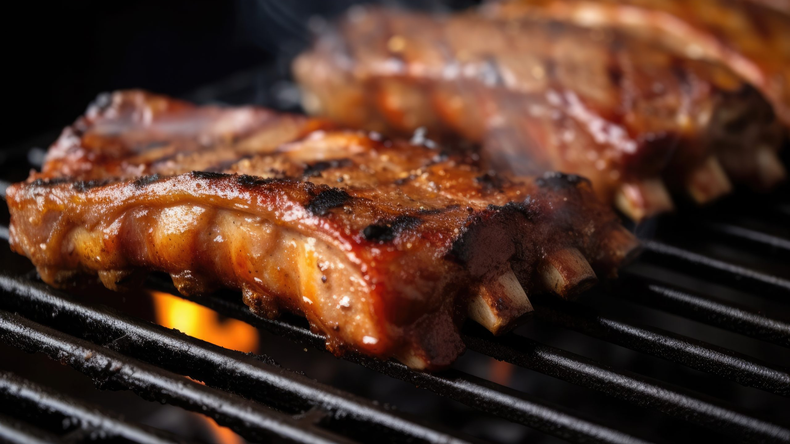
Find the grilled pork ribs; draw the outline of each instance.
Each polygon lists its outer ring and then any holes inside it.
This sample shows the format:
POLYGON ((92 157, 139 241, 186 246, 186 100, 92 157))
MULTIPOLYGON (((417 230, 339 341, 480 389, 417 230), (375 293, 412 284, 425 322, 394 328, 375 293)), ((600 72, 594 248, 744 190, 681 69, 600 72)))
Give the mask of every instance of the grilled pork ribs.
POLYGON ((635 221, 673 208, 667 187, 685 191, 700 204, 731 191, 730 179, 761 189, 770 188, 786 176, 776 154, 783 140, 783 129, 763 96, 725 66, 675 53, 660 42, 648 42, 613 29, 585 29, 572 24, 527 19, 516 6, 508 3, 459 14, 440 16, 372 8, 352 10, 337 26, 325 30, 312 49, 295 60, 294 71, 305 92, 305 109, 350 125, 399 135, 425 125, 434 134, 458 135, 483 144, 483 152, 494 169, 532 175, 544 170, 560 170, 590 177, 601 200, 615 204, 635 221))
POLYGON ((327 347, 335 353, 354 351, 385 358, 393 357, 414 368, 434 370, 447 366, 464 350, 457 328, 468 316, 496 334, 506 331, 532 308, 527 295, 543 291, 568 296, 594 283, 597 276, 610 276, 637 251, 637 243, 608 207, 597 200, 587 179, 555 173, 523 180, 481 171, 475 158, 405 141, 383 139, 374 133, 340 130, 325 121, 253 108, 202 107, 138 91, 125 91, 103 96, 52 145, 42 171, 7 189, 7 200, 11 213, 10 240, 13 250, 32 259, 44 281, 59 287, 96 274, 107 287, 115 290, 148 271, 168 272, 180 293, 199 294, 224 286, 242 291, 244 302, 257 314, 274 318, 283 310, 307 316, 313 330, 327 337, 327 347))

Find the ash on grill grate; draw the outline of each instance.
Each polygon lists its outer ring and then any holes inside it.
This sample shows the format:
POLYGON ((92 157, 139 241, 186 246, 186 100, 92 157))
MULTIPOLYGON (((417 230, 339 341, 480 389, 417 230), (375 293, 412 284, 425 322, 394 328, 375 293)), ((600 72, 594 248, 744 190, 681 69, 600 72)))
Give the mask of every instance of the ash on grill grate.
MULTIPOLYGON (((717 441, 790 442, 787 414, 790 410, 790 271, 787 188, 767 197, 735 196, 713 207, 659 220, 645 257, 632 266, 612 288, 597 290, 572 303, 536 297, 536 315, 517 331, 498 340, 472 327, 464 333, 470 351, 451 370, 434 375, 415 372, 399 364, 350 355, 339 361, 325 351, 322 338, 310 332, 301 320, 289 317, 276 321, 257 318, 245 308, 236 293, 185 299, 260 329, 262 354, 254 355, 231 351, 146 321, 152 317, 139 307, 148 301, 145 293, 106 297, 104 293, 70 295, 43 285, 32 275, 22 273, 30 266, 5 250, 0 254, 5 270, 0 276, 0 347, 16 347, 48 355, 97 380, 102 388, 130 390, 141 396, 203 413, 248 438, 301 441, 466 442, 480 438, 504 442, 563 439, 576 442, 717 441), (385 400, 402 408, 403 412, 377 402, 385 400), (286 370, 269 356, 297 371, 286 370)), ((21 441, 90 441, 94 432, 141 443, 179 438, 85 407, 84 403, 2 372, 0 396, 25 408, 0 410, 0 438, 21 441), (39 429, 30 417, 78 418, 67 434, 39 429), (45 395, 22 402, 14 388, 23 386, 45 395)), ((0 165, 0 176, 14 181, 37 160, 20 150, 0 165)), ((249 84, 273 84, 270 71, 249 74, 249 84)), ((175 293, 171 283, 152 278, 147 289, 175 293)), ((225 93, 237 98, 267 96, 242 89, 225 93)), ((24 362, 0 362, 0 370, 27 369, 24 362)))

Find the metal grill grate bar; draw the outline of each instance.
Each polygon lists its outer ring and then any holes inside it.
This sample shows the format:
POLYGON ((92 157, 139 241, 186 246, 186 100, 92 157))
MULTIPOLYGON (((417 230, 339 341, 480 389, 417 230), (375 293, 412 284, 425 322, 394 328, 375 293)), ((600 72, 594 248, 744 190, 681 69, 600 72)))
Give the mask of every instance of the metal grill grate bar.
POLYGON ((790 347, 790 322, 768 317, 750 309, 727 302, 708 296, 701 296, 661 284, 654 283, 643 277, 635 278, 630 276, 621 278, 621 282, 615 290, 609 294, 622 299, 632 301, 684 317, 786 347, 790 347))
POLYGON ((301 423, 289 416, 236 396, 198 383, 148 364, 129 359, 118 353, 79 339, 74 338, 23 318, 18 315, 0 311, 0 338, 21 349, 41 351, 54 359, 65 361, 74 368, 101 382, 103 387, 128 389, 149 400, 159 400, 210 416, 221 424, 230 426, 245 438, 258 441, 268 435, 301 443, 317 443, 353 442, 340 436, 326 432, 308 424, 301 423))
POLYGON ((790 430, 780 426, 751 416, 714 399, 647 377, 624 371, 618 371, 576 354, 541 344, 528 338, 513 334, 497 339, 484 338, 486 331, 473 335, 464 335, 464 341, 470 349, 519 366, 537 371, 632 403, 642 407, 654 408, 666 414, 719 431, 725 431, 747 439, 775 442, 790 442, 790 430))
POLYGON ((750 357, 700 341, 651 327, 635 325, 600 315, 593 310, 578 304, 566 303, 541 299, 535 315, 569 329, 677 363, 749 386, 790 397, 790 373, 750 357))
POLYGON ((790 253, 790 240, 747 228, 735 225, 712 221, 702 221, 695 224, 708 233, 719 236, 725 239, 742 243, 751 247, 761 247, 773 253, 780 253, 786 256, 790 253))
MULTIPOLYGON (((96 408, 90 407, 77 400, 59 394, 50 389, 25 380, 10 373, 0 373, 0 399, 10 402, 17 408, 21 409, 33 406, 40 411, 53 412, 73 421, 78 421, 81 429, 94 431, 106 437, 114 437, 121 438, 135 442, 157 443, 164 444, 179 442, 160 431, 155 431, 148 428, 128 422, 100 411, 96 408)), ((16 429, 18 434, 29 434, 32 438, 37 433, 30 430, 16 429)))
POLYGON ((746 289, 752 292, 760 292, 759 296, 777 297, 781 300, 787 301, 790 294, 790 280, 763 273, 709 257, 654 240, 642 240, 644 248, 642 259, 672 269, 682 268, 686 272, 718 283, 730 285, 736 288, 746 289))
MULTIPOLYGON (((36 429, 6 416, 0 415, 0 442, 12 444, 57 444, 65 442, 57 437, 42 430, 36 429)), ((6 375, 0 375, 0 380, 6 375)))

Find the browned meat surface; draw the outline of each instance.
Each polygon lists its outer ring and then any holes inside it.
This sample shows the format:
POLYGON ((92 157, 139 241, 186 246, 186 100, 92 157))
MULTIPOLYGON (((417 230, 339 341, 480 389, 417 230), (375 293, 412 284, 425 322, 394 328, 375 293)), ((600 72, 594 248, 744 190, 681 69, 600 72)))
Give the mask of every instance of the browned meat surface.
POLYGON ((748 0, 771 8, 784 13, 790 14, 790 0, 748 0))
POLYGON ((492 9, 497 14, 510 17, 543 17, 568 21, 591 27, 616 27, 661 43, 691 58, 711 60, 727 66, 762 92, 771 103, 780 120, 790 126, 790 15, 775 12, 790 10, 788 0, 515 0, 501 3, 492 9))
POLYGON ((169 272, 178 290, 186 294, 203 293, 222 286, 242 290, 244 302, 257 314, 273 317, 284 310, 305 315, 315 331, 327 336, 327 347, 335 353, 356 351, 384 358, 395 357, 413 368, 436 369, 449 365, 464 349, 457 328, 469 316, 496 334, 506 331, 532 309, 527 295, 543 291, 568 296, 594 283, 597 276, 614 276, 619 265, 635 252, 637 244, 611 211, 594 197, 588 180, 554 173, 535 179, 510 179, 480 170, 473 159, 405 141, 389 140, 363 132, 336 130, 323 121, 250 108, 201 107, 133 90, 103 97, 50 148, 43 171, 8 189, 7 200, 11 214, 10 238, 12 249, 32 259, 45 282, 62 287, 96 274, 107 287, 115 289, 149 271, 169 272))
POLYGON ((547 170, 569 171, 590 178, 598 195, 636 220, 673 208, 664 183, 687 192, 701 204, 731 190, 729 178, 767 189, 785 176, 776 156, 782 131, 771 110, 759 93, 721 66, 676 55, 662 47, 608 30, 588 30, 572 25, 493 17, 474 12, 441 17, 379 9, 356 10, 335 28, 325 31, 312 50, 297 58, 293 70, 305 90, 305 108, 352 126, 393 133, 408 133, 424 125, 430 134, 455 134, 484 144, 484 152, 495 168, 528 175, 547 170), (757 161, 764 158, 768 167, 757 161))

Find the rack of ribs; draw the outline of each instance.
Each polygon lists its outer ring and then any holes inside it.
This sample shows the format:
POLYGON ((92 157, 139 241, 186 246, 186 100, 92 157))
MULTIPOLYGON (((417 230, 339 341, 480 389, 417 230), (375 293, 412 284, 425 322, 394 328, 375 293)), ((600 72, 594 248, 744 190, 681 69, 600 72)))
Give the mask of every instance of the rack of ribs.
POLYGON ((531 175, 548 170, 566 171, 590 178, 599 197, 637 221, 673 208, 669 190, 683 190, 700 204, 731 191, 731 179, 761 189, 770 188, 786 176, 777 154, 784 131, 760 93, 724 66, 678 55, 660 45, 613 30, 585 29, 572 24, 528 20, 516 14, 499 14, 490 6, 479 11, 440 16, 372 8, 356 8, 339 22, 323 31, 312 49, 298 57, 293 65, 296 78, 303 87, 306 110, 346 124, 392 134, 407 134, 422 126, 445 139, 459 137, 482 144, 484 157, 495 170, 531 175))
POLYGON ((491 3, 488 7, 490 14, 511 19, 539 17, 575 23, 590 28, 617 28, 647 40, 658 42, 691 59, 709 60, 726 66, 760 91, 772 105, 779 119, 786 125, 790 125, 790 16, 790 2, 782 0, 514 0, 491 3))
POLYGON ((509 330, 532 309, 528 295, 546 291, 566 298, 594 284, 597 278, 615 277, 618 267, 635 255, 639 245, 610 209, 596 198, 587 179, 556 173, 526 179, 496 175, 479 168, 475 156, 448 153, 432 144, 385 139, 375 133, 337 129, 325 121, 249 107, 237 108, 203 107, 139 91, 125 91, 102 96, 51 146, 42 170, 6 190, 11 217, 10 240, 13 250, 30 258, 45 282, 59 287, 99 280, 111 290, 131 286, 149 272, 169 273, 179 292, 198 295, 222 287, 241 290, 244 302, 257 314, 273 318, 283 311, 304 315, 334 353, 355 352, 399 360, 413 368, 433 370, 447 366, 465 349, 457 329, 469 317, 497 335, 509 330))

